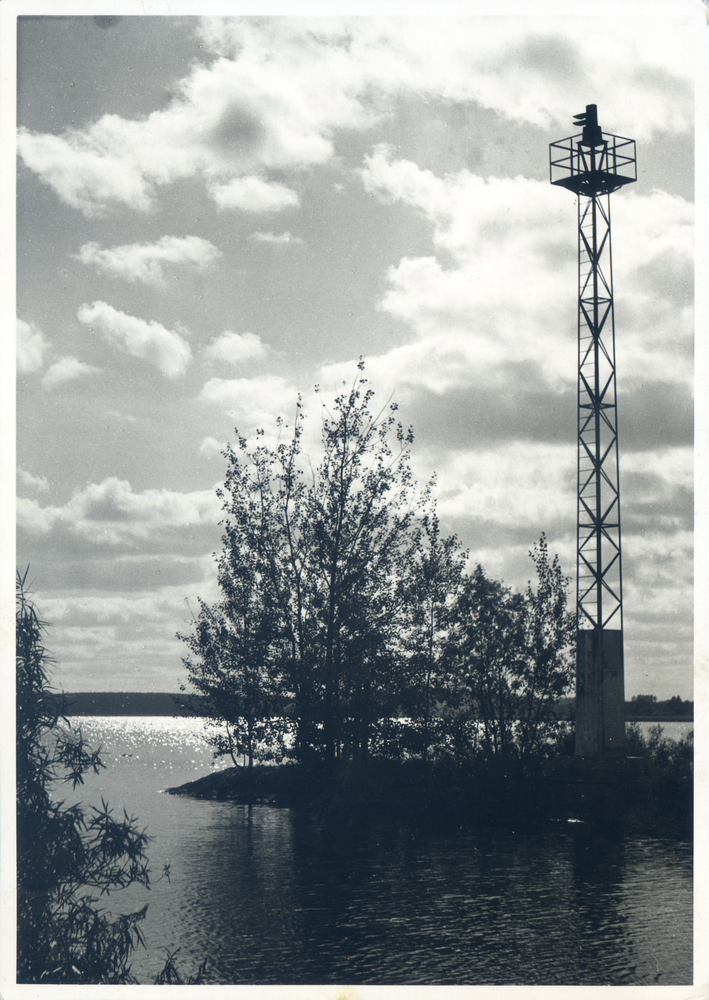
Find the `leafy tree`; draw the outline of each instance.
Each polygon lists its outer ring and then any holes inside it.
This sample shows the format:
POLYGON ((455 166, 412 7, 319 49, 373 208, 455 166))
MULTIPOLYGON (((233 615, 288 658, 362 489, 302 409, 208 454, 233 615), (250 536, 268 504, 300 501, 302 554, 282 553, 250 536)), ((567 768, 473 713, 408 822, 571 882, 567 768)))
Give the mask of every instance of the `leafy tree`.
POLYGON ((417 548, 419 532, 415 513, 428 502, 429 493, 416 494, 408 461, 413 432, 396 423, 394 403, 388 413, 371 414, 369 407, 374 392, 365 388, 366 380, 359 378, 351 390, 335 399, 334 412, 325 416, 322 427, 323 457, 309 487, 309 510, 313 535, 312 566, 313 590, 321 597, 320 634, 324 689, 323 721, 326 758, 332 759, 348 746, 349 756, 366 756, 372 724, 395 708, 396 693, 394 640, 403 607, 397 581, 405 574, 417 548), (342 729, 343 718, 351 721, 346 741, 342 729), (394 451, 389 443, 392 433, 397 441, 394 451))
POLYGON ((537 572, 536 590, 530 582, 524 595, 515 593, 501 583, 489 579, 480 565, 466 578, 456 602, 449 652, 452 667, 447 685, 478 724, 480 744, 484 753, 496 756, 526 756, 545 751, 563 726, 556 718, 555 705, 571 685, 573 677, 572 653, 577 620, 566 608, 566 588, 569 581, 563 576, 557 556, 550 564, 546 540, 543 536, 530 554, 537 572))
MULTIPOLYGON (((47 625, 40 617, 26 589, 27 571, 16 580, 16 710, 17 982, 28 984, 136 984, 129 961, 137 946, 146 946, 141 929, 148 907, 115 917, 98 905, 98 898, 131 885, 151 886, 146 848, 150 838, 125 811, 118 819, 105 801, 88 811, 79 804, 68 806, 53 797, 58 782, 70 784, 75 791, 88 772, 98 773, 103 766, 99 750, 91 750, 66 716, 66 699, 51 688, 46 670, 52 661, 43 643, 47 625)), ((155 983, 203 983, 208 958, 200 965, 196 976, 182 980, 170 953, 155 983)), ((169 864, 160 877, 169 877, 169 864)))
POLYGON ((202 606, 197 625, 205 635, 187 640, 198 659, 188 664, 191 683, 203 690, 217 678, 210 691, 225 720, 230 709, 231 677, 239 676, 241 706, 250 701, 253 716, 264 711, 258 691, 246 692, 245 677, 278 679, 280 697, 295 721, 295 755, 300 760, 363 756, 368 752, 372 724, 395 708, 395 638, 402 611, 402 595, 398 582, 415 553, 420 531, 416 517, 430 497, 416 491, 407 459, 413 434, 397 423, 395 403, 375 414, 370 409, 373 393, 366 386, 362 361, 353 387, 336 398, 332 413, 323 408, 321 461, 308 469, 303 451, 304 414, 299 400, 291 439, 269 449, 259 431, 255 449, 238 435, 236 449, 227 449, 228 469, 224 489, 219 492, 226 515, 223 553, 219 563, 219 582, 225 598, 215 610, 202 606), (251 629, 231 610, 245 603, 233 597, 241 579, 248 579, 251 629), (229 630, 220 632, 210 621, 220 621, 229 618, 229 630), (219 648, 209 652, 214 639, 219 648), (212 669, 218 661, 221 674, 212 669))
POLYGON ((88 813, 79 805, 67 806, 52 797, 56 782, 69 782, 74 789, 83 782, 83 774, 102 768, 99 751, 89 751, 79 730, 72 727, 64 715, 65 706, 52 697, 46 672, 49 659, 42 639, 46 629, 26 591, 26 576, 18 573, 16 610, 17 915, 17 979, 24 983, 134 983, 128 960, 136 946, 144 943, 140 925, 148 908, 113 918, 97 906, 97 897, 138 882, 149 889, 150 879, 145 850, 148 839, 133 817, 116 818, 106 803, 88 813))
POLYGON ((273 657, 272 640, 276 624, 273 606, 266 601, 260 587, 253 553, 245 550, 235 562, 232 549, 227 549, 219 562, 219 582, 225 597, 213 607, 200 600, 200 610, 193 622, 193 633, 179 637, 186 642, 195 658, 184 657, 190 683, 205 699, 201 710, 207 713, 207 728, 216 721, 221 724, 220 731, 207 737, 215 750, 215 758, 229 754, 236 766, 238 756, 244 755, 251 769, 255 760, 281 761, 285 753, 285 734, 283 681, 273 657))
POLYGON ((517 693, 523 668, 524 627, 523 622, 523 598, 501 583, 488 578, 480 564, 467 577, 456 602, 454 624, 450 648, 452 659, 449 687, 467 707, 470 717, 478 723, 481 748, 485 754, 506 756, 514 745, 517 693))
POLYGON ((455 536, 442 537, 438 516, 434 510, 424 514, 421 520, 422 530, 418 550, 401 582, 406 610, 406 621, 400 637, 404 661, 400 702, 402 714, 415 720, 419 746, 406 748, 417 750, 425 761, 436 743, 445 743, 450 734, 450 722, 457 714, 450 712, 451 691, 446 684, 447 650, 452 630, 455 601, 463 586, 465 565, 468 553, 463 550, 455 536))
POLYGON ((557 554, 550 563, 546 536, 542 534, 539 542, 530 553, 537 575, 536 590, 529 581, 524 602, 524 657, 521 663, 521 674, 516 685, 518 725, 517 740, 520 751, 523 755, 544 750, 564 730, 564 724, 558 720, 556 710, 558 702, 572 686, 575 674, 574 658, 577 626, 576 614, 567 610, 567 588, 571 579, 563 575, 557 554))

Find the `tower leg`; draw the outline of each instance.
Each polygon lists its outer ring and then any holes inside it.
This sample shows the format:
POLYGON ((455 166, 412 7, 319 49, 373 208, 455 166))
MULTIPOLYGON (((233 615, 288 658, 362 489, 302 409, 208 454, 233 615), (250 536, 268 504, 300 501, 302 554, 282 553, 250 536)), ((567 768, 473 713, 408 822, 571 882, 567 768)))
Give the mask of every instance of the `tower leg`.
POLYGON ((576 683, 576 732, 575 755, 587 757, 623 751, 625 743, 623 637, 622 630, 598 629, 578 630, 577 637, 576 683))

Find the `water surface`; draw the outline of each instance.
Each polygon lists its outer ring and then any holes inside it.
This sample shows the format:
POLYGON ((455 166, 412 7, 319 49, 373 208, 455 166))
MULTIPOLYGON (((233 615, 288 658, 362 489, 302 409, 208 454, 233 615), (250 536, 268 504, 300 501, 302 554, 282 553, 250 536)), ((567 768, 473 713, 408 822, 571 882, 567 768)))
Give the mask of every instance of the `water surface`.
POLYGON ((170 862, 171 882, 110 897, 115 912, 150 903, 145 931, 149 951, 136 953, 132 969, 142 982, 152 982, 167 949, 181 948, 177 963, 187 973, 209 954, 212 983, 306 984, 310 983, 640 985, 692 983, 692 853, 687 843, 649 838, 598 839, 582 824, 552 824, 543 834, 457 831, 435 833, 369 820, 334 829, 294 810, 203 801, 161 794, 161 790, 210 772, 211 751, 204 743, 201 719, 92 717, 80 721, 87 739, 103 746, 107 770, 88 780, 80 798, 95 803, 103 793, 113 806, 136 814, 154 837, 149 855, 156 877, 164 861, 170 862))

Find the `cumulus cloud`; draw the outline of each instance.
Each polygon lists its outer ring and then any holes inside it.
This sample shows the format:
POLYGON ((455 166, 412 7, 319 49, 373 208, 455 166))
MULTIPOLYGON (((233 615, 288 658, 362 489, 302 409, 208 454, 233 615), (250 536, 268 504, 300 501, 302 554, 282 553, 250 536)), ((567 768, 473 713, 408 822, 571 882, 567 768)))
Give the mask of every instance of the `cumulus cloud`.
POLYGON ((261 428, 273 433, 275 421, 278 417, 289 418, 294 414, 297 392, 283 377, 274 375, 252 378, 223 379, 219 378, 210 379, 202 388, 201 398, 207 402, 217 406, 235 420, 240 433, 249 433, 261 428))
POLYGON ((569 88, 593 93, 598 104, 619 120, 634 121, 645 138, 655 129, 691 129, 692 109, 677 101, 678 94, 691 92, 692 68, 683 57, 684 25, 676 20, 670 33, 665 22, 637 18, 637 30, 592 17, 502 17, 439 18, 432 33, 430 18, 354 18, 304 19, 272 18, 259 21, 225 18, 204 19, 199 27, 205 44, 224 59, 258 59, 263 52, 275 52, 286 67, 289 83, 302 86, 301 79, 318 83, 330 103, 344 95, 369 104, 357 112, 372 116, 386 109, 386 96, 397 94, 435 95, 451 101, 475 101, 512 119, 548 127, 555 119, 567 120, 569 88), (623 65, 636 64, 637 93, 617 87, 623 65), (601 31, 604 45, 598 44, 601 31))
POLYGON ((265 242, 275 244, 303 244, 303 239, 297 236, 293 236, 288 230, 280 234, 275 234, 271 232, 264 232, 258 231, 251 234, 249 238, 258 242, 265 242))
POLYGON ((125 119, 110 113, 84 129, 71 129, 60 135, 20 130, 17 146, 26 166, 53 188, 60 199, 93 218, 120 204, 141 212, 152 209, 159 187, 187 177, 201 176, 219 207, 253 211, 277 210, 298 204, 297 193, 275 181, 261 179, 278 171, 310 168, 330 161, 335 154, 335 131, 367 128, 384 119, 401 96, 476 104, 513 120, 547 128, 569 118, 569 81, 576 92, 592 93, 610 122, 632 122, 638 139, 648 138, 658 129, 690 132, 692 67, 681 51, 687 39, 678 20, 668 32, 666 20, 639 20, 636 32, 599 18, 439 18, 433 34, 429 18, 289 19, 277 18, 205 20, 200 27, 204 41, 215 57, 209 66, 196 64, 178 84, 171 104, 140 119, 125 119), (628 87, 626 65, 636 65, 636 85, 628 87))
POLYGON ((57 529, 96 545, 114 547, 144 541, 168 534, 176 529, 194 528, 204 524, 216 524, 219 516, 219 504, 214 489, 184 493, 162 489, 149 489, 138 492, 134 491, 129 482, 115 477, 110 477, 97 484, 91 483, 75 491, 69 501, 61 506, 42 506, 34 499, 18 499, 17 514, 18 526, 32 535, 46 535, 57 529))
POLYGON ((18 318, 16 324, 17 335, 16 340, 16 349, 17 367, 20 372, 29 373, 41 370, 44 363, 44 355, 50 346, 43 333, 32 323, 18 318))
POLYGON ((155 287, 161 287, 165 282, 164 270, 166 265, 191 267, 200 270, 205 270, 223 255, 210 241, 196 236, 177 237, 164 236, 155 243, 138 243, 102 249, 98 243, 90 242, 81 246, 75 257, 86 265, 95 267, 99 272, 123 278, 131 282, 139 281, 155 287))
POLYGON ((273 212, 300 205, 298 193, 279 183, 267 182, 256 176, 247 176, 235 179, 226 184, 219 184, 211 186, 210 193, 219 210, 239 210, 254 213, 273 212))
MULTIPOLYGON (((120 147, 120 139, 113 128, 103 137, 100 129, 93 129, 86 133, 72 131, 60 136, 46 133, 35 133, 21 128, 18 135, 18 150, 26 166, 52 188, 60 199, 68 205, 79 210, 88 218, 103 217, 110 206, 121 205, 140 211, 146 211, 152 206, 151 185, 141 170, 139 163, 133 162, 120 147)), ((107 118, 116 120, 117 116, 105 116, 102 122, 107 118)))
MULTIPOLYGON (((435 255, 403 259, 390 269, 380 308, 406 323, 417 339, 411 344, 399 346, 371 363, 391 381, 419 384, 439 394, 461 384, 497 384, 510 390, 515 379, 523 393, 530 382, 523 365, 535 365, 535 377, 555 391, 564 391, 575 377, 575 313, 576 255, 574 243, 572 199, 550 185, 526 178, 482 178, 466 170, 442 178, 412 162, 394 159, 389 148, 381 145, 368 156, 360 173, 365 189, 383 202, 404 202, 431 222, 435 255)), ((657 190, 647 195, 619 194, 614 205, 614 234, 621 237, 621 252, 615 254, 617 285, 616 310, 622 317, 622 335, 618 340, 618 362, 627 379, 645 382, 661 380, 692 384, 692 301, 676 302, 678 281, 658 278, 670 266, 686 275, 690 293, 693 242, 692 205, 657 190), (646 316, 654 317, 649 330, 646 316)))
POLYGON ((573 453, 566 446, 545 442, 510 441, 502 446, 454 451, 440 457, 437 468, 439 507, 442 515, 454 518, 464 515, 495 525, 516 530, 522 526, 533 535, 539 525, 548 522, 560 525, 569 519, 569 510, 573 520, 575 481, 575 466, 573 453), (529 483, 534 483, 534 492, 529 489, 529 483))
POLYGON ((250 332, 246 332, 242 334, 226 331, 210 343, 204 352, 204 356, 210 360, 224 361, 230 364, 237 365, 250 361, 265 359, 267 351, 258 335, 250 332))
POLYGON ((102 369, 87 363, 83 362, 72 356, 64 356, 50 366, 40 381, 46 390, 65 382, 75 380, 84 375, 100 373, 102 369))
POLYGON ((36 476, 18 465, 17 472, 17 476, 18 484, 32 490, 44 492, 49 489, 49 480, 44 476, 36 476))
POLYGON ((107 340, 132 356, 150 361, 167 377, 175 378, 183 375, 192 356, 189 344, 176 332, 168 329, 154 321, 148 321, 126 314, 99 300, 91 304, 82 304, 77 314, 80 321, 93 329, 99 329, 107 340))
POLYGON ((226 449, 226 442, 221 442, 211 436, 206 436, 201 443, 199 447, 199 453, 208 457, 214 457, 220 455, 226 449))

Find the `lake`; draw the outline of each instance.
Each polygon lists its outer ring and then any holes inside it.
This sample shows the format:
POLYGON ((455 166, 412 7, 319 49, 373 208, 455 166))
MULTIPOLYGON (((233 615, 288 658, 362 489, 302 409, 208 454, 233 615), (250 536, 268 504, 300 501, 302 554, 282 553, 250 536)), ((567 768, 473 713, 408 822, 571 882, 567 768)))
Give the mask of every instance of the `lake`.
MULTIPOLYGON (((582 824, 554 823, 543 833, 458 830, 441 833, 414 831, 409 826, 372 820, 334 830, 295 810, 194 800, 161 792, 210 772, 211 755, 200 719, 159 717, 88 717, 77 720, 91 745, 102 745, 106 770, 88 778, 79 796, 85 803, 99 803, 102 794, 118 812, 125 807, 154 838, 148 851, 155 879, 168 861, 172 878, 110 896, 107 904, 115 914, 150 904, 144 929, 148 950, 135 953, 132 970, 142 983, 151 983, 164 962, 165 949, 181 949, 176 961, 183 975, 191 973, 209 955, 208 982, 222 984, 643 985, 692 983, 692 854, 690 842, 634 836, 611 840, 596 837, 582 824)), ((681 736, 691 724, 674 733, 667 723, 666 736, 681 736)))

